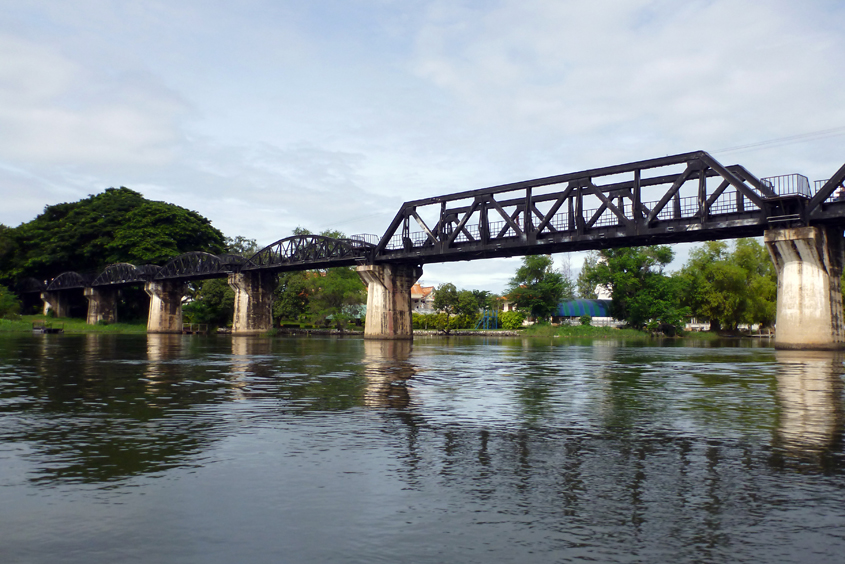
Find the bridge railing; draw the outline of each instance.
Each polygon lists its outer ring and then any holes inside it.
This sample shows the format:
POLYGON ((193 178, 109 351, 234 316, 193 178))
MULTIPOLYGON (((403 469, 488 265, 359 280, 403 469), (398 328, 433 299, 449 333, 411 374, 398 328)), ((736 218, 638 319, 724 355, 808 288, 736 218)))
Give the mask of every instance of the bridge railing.
POLYGON ((782 196, 799 195, 811 198, 815 192, 811 187, 807 177, 800 174, 789 174, 762 178, 761 181, 769 185, 778 196, 782 196))

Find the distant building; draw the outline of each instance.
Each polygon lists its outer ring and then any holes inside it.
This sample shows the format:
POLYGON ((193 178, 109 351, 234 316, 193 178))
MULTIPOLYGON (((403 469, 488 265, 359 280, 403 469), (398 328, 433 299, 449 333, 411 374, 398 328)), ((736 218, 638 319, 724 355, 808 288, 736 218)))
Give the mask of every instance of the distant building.
POLYGON ((433 305, 435 293, 435 286, 422 286, 418 283, 416 283, 411 287, 410 294, 411 292, 412 312, 425 314, 434 313, 433 305))
POLYGON ((552 317, 552 323, 577 323, 583 315, 591 316, 593 325, 611 326, 620 324, 614 320, 610 313, 612 300, 608 299, 574 299, 559 303, 557 310, 552 317))

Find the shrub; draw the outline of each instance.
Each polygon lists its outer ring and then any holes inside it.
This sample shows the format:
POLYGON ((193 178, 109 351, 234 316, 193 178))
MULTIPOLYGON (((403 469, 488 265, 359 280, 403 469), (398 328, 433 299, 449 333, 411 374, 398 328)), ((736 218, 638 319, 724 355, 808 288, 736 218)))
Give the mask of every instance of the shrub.
POLYGON ((585 314, 580 317, 580 324, 583 326, 591 326, 592 317, 589 315, 585 314))
POLYGON ((20 313, 21 305, 17 297, 4 286, 0 286, 0 317, 12 316, 16 316, 20 313))
POLYGON ((525 318, 524 313, 517 311, 508 311, 500 314, 500 322, 503 329, 512 330, 520 328, 525 318))

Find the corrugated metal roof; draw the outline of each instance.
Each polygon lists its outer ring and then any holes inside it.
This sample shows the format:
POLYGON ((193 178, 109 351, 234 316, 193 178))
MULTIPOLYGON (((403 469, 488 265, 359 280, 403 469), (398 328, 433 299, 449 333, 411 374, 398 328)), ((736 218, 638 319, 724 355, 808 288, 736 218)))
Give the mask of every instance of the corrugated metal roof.
POLYGON ((583 315, 588 315, 592 317, 611 317, 610 311, 611 307, 611 300, 587 299, 577 299, 559 303, 556 315, 562 317, 580 317, 583 315))

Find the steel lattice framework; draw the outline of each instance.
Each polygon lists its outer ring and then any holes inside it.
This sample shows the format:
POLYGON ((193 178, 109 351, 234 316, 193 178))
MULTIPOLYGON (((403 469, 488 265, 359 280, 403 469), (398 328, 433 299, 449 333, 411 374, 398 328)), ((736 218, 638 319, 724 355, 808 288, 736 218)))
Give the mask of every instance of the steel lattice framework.
POLYGON ((243 269, 266 269, 275 271, 313 269, 341 266, 349 266, 360 262, 368 257, 376 246, 361 239, 337 239, 316 235, 300 235, 282 239, 264 248, 249 259, 249 264, 243 269))
POLYGON ((724 166, 703 150, 679 155, 578 172, 408 202, 404 203, 374 250, 372 262, 408 261, 418 264, 484 258, 719 239, 762 235, 764 230, 774 227, 845 221, 845 204, 828 200, 836 187, 843 184, 845 165, 814 196, 805 177, 802 182, 777 182, 757 178, 740 165, 724 166))
POLYGON ((122 285, 146 282, 154 279, 161 267, 153 265, 146 265, 138 266, 127 263, 116 263, 109 266, 92 281, 90 285, 94 287, 114 285, 122 285))
POLYGON ((46 291, 50 292, 59 290, 63 290, 79 288, 83 288, 90 285, 91 278, 76 272, 70 271, 63 273, 52 279, 47 286, 46 291))
POLYGON ((791 175, 759 179, 739 165, 723 166, 705 151, 689 153, 525 181, 408 202, 404 203, 381 238, 373 235, 357 235, 345 240, 315 235, 298 235, 278 240, 250 257, 192 252, 177 256, 162 266, 121 263, 110 265, 96 277, 73 272, 62 273, 46 285, 34 279, 24 279, 17 287, 19 292, 53 291, 87 287, 136 284, 156 280, 186 281, 222 277, 234 272, 262 270, 276 272, 393 262, 419 264, 484 258, 757 236, 770 228, 816 224, 845 225, 845 164, 829 179, 812 187, 805 176, 791 175), (842 198, 833 192, 842 188, 842 198))

